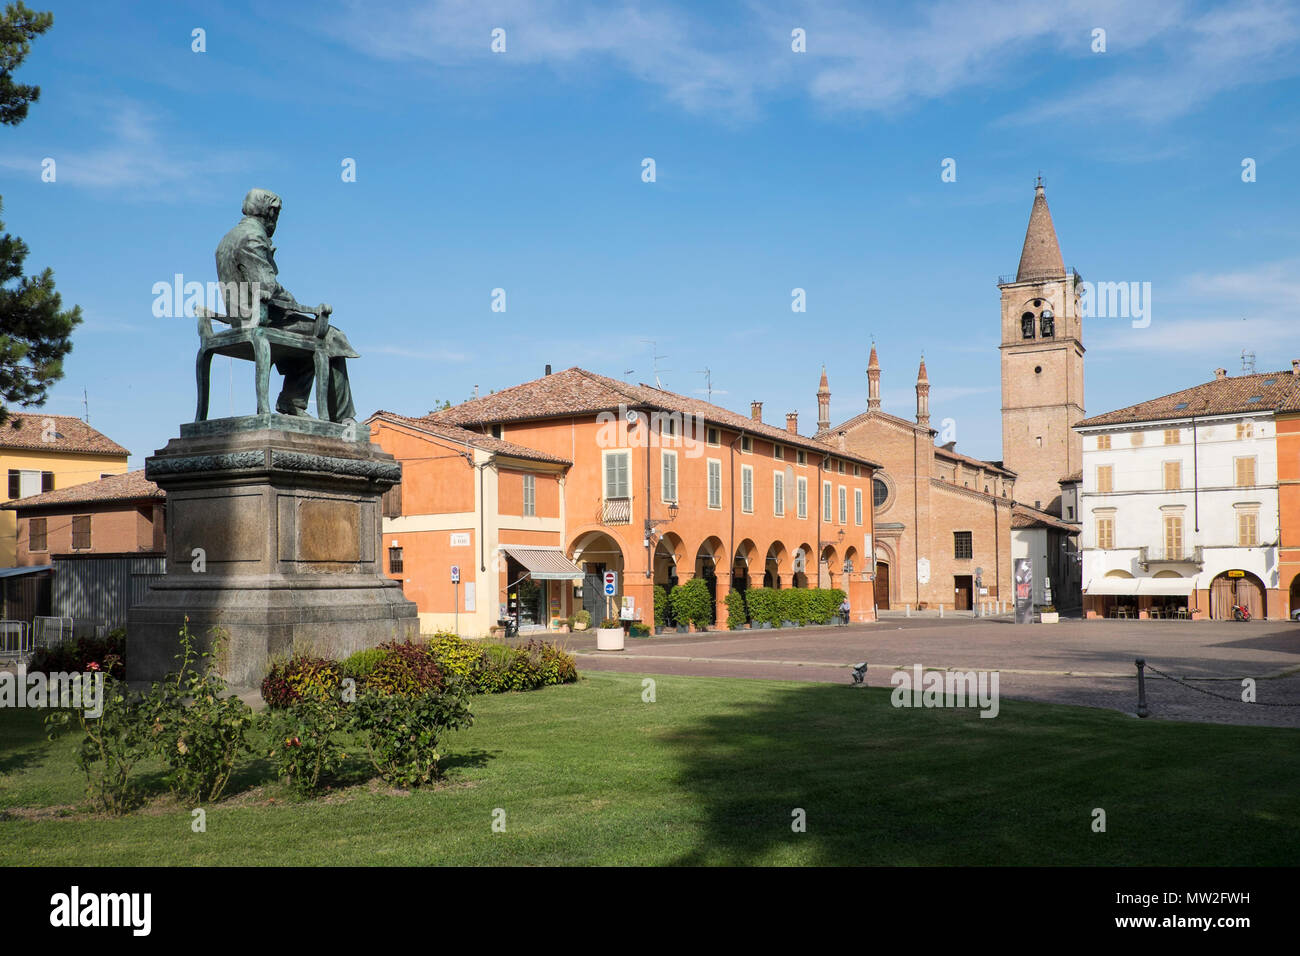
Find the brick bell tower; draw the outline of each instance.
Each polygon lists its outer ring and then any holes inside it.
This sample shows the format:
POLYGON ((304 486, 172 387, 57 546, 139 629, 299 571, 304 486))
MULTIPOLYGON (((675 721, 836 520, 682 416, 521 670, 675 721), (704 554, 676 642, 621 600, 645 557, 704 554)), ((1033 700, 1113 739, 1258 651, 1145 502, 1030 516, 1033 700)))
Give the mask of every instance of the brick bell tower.
POLYGON ((1072 426, 1084 417, 1084 354, 1078 273, 1065 268, 1040 175, 1035 185, 1035 194, 1017 274, 1000 280, 1001 304, 1002 445, 1004 466, 1016 473, 1015 499, 1059 515, 1061 511, 1059 480, 1079 470, 1082 464, 1081 438, 1072 426))

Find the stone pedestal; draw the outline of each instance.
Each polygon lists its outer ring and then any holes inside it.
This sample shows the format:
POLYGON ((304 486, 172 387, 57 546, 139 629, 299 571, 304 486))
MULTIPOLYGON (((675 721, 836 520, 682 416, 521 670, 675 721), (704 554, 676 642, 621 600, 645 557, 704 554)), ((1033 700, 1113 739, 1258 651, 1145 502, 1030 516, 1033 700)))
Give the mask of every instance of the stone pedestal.
POLYGON ((357 429, 368 438, 365 425, 348 430, 328 422, 273 414, 182 425, 182 435, 146 461, 146 476, 166 491, 167 572, 129 612, 127 674, 130 682, 154 681, 175 668, 179 629, 188 615, 191 633, 206 643, 210 627, 218 626, 229 635, 223 673, 234 687, 258 686, 273 660, 299 653, 339 658, 389 640, 413 637, 418 633, 417 606, 403 596, 399 582, 384 577, 381 547, 381 495, 400 479, 400 464, 367 440, 350 440, 357 429))

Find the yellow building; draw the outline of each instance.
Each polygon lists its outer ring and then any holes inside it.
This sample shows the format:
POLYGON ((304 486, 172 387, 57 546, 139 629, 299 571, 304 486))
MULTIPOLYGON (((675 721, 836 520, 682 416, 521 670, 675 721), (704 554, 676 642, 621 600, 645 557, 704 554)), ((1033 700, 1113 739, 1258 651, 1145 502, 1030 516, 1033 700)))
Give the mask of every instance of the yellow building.
MULTIPOLYGON (((0 426, 0 470, 7 475, 4 502, 98 480, 104 476, 124 474, 127 470, 129 451, 79 419, 71 416, 36 413, 11 413, 8 421, 0 426)), ((0 567, 15 567, 17 562, 16 513, 12 510, 0 510, 0 567)))

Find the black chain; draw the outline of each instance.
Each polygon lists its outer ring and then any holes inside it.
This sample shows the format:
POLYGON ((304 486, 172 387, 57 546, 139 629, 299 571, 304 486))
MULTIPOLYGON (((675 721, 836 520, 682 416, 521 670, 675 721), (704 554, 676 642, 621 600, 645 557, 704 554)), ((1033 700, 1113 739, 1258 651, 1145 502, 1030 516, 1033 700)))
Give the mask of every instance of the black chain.
POLYGON ((1146 668, 1165 678, 1195 691, 1214 697, 1228 701, 1240 703, 1250 703, 1265 706, 1290 707, 1300 706, 1300 702, 1293 703, 1287 702, 1272 702, 1258 701, 1248 702, 1241 700, 1239 696, 1230 696, 1218 694, 1207 689, 1196 686, 1174 676, 1166 674, 1147 662, 1146 668))

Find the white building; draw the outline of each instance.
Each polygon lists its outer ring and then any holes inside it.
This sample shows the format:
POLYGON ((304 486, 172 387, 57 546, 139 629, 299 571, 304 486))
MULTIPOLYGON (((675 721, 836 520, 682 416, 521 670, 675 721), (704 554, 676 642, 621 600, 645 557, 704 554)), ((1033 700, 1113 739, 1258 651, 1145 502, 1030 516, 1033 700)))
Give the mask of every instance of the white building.
POLYGON ((1083 472, 1079 506, 1082 525, 1084 607, 1089 616, 1108 616, 1119 608, 1136 617, 1187 607, 1196 617, 1231 618, 1234 603, 1249 606, 1253 617, 1284 616, 1279 583, 1279 511, 1274 409, 1285 404, 1300 384, 1291 370, 1231 377, 1219 368, 1214 381, 1082 421, 1075 426, 1083 439, 1083 472))

